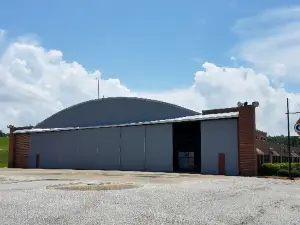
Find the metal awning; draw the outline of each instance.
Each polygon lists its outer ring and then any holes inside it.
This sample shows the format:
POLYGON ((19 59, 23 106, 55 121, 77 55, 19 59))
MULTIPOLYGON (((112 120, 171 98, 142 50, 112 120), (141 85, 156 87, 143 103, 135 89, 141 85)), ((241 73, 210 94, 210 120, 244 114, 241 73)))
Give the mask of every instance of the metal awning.
POLYGON ((297 153, 291 152, 291 156, 294 157, 299 157, 299 155, 295 154, 297 153))
POLYGON ((274 150, 270 152, 272 153, 272 154, 276 156, 280 156, 280 154, 279 154, 275 151, 274 150))
POLYGON ((258 155, 264 155, 264 152, 257 148, 256 147, 256 151, 258 155))

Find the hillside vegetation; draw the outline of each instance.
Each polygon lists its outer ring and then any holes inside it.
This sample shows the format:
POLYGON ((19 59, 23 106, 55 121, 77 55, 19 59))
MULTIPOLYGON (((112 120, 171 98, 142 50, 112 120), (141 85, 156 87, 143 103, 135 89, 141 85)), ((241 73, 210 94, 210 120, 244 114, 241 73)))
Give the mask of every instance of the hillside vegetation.
POLYGON ((0 167, 7 167, 8 161, 8 142, 9 138, 7 137, 0 137, 0 167))

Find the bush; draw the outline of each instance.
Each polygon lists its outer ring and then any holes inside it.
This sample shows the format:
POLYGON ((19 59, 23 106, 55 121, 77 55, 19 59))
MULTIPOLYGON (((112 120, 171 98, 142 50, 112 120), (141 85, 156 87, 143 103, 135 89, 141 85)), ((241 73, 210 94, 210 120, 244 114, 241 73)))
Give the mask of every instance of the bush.
POLYGON ((282 169, 278 171, 277 174, 279 176, 289 176, 289 171, 284 169, 282 169))
MULTIPOLYGON (((261 175, 271 176, 279 174, 278 173, 278 171, 283 170, 289 171, 289 163, 266 163, 264 164, 263 164, 260 170, 261 175)), ((300 164, 298 163, 291 163, 291 167, 292 171, 296 171, 300 172, 300 164)))
MULTIPOLYGON (((287 170, 282 169, 278 171, 277 174, 279 176, 285 176, 285 177, 289 176, 289 171, 287 170)), ((295 170, 293 170, 292 172, 291 170, 292 177, 300 177, 300 172, 295 170)))
POLYGON ((293 171, 292 172, 292 176, 295 177, 300 177, 300 171, 299 170, 295 170, 293 171))

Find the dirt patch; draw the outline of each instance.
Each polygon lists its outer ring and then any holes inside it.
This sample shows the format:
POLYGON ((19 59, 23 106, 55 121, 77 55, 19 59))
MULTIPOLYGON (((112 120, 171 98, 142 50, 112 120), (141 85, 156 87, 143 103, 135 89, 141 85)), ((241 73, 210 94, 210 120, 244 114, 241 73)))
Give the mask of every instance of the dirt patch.
POLYGON ((96 191, 115 190, 130 189, 142 187, 139 185, 132 183, 126 183, 110 182, 101 183, 103 182, 97 182, 95 183, 77 183, 71 184, 59 185, 47 186, 47 189, 69 190, 72 191, 96 191))

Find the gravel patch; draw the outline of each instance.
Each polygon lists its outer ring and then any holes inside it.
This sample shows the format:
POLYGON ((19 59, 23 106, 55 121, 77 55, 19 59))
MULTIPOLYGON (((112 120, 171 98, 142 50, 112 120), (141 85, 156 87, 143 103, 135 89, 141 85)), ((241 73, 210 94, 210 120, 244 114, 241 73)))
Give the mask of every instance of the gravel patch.
POLYGON ((162 224, 183 225, 196 224, 219 225, 226 224, 235 225, 242 224, 275 225, 279 224, 292 225, 300 224, 300 183, 296 181, 291 181, 255 178, 232 178, 234 179, 192 181, 179 184, 146 184, 139 188, 120 190, 95 191, 49 190, 46 186, 57 185, 67 185, 75 181, 61 181, 51 180, 11 183, 0 183, 0 224, 21 225, 21 224, 36 225, 51 224, 55 225, 64 224, 132 224, 162 224))

